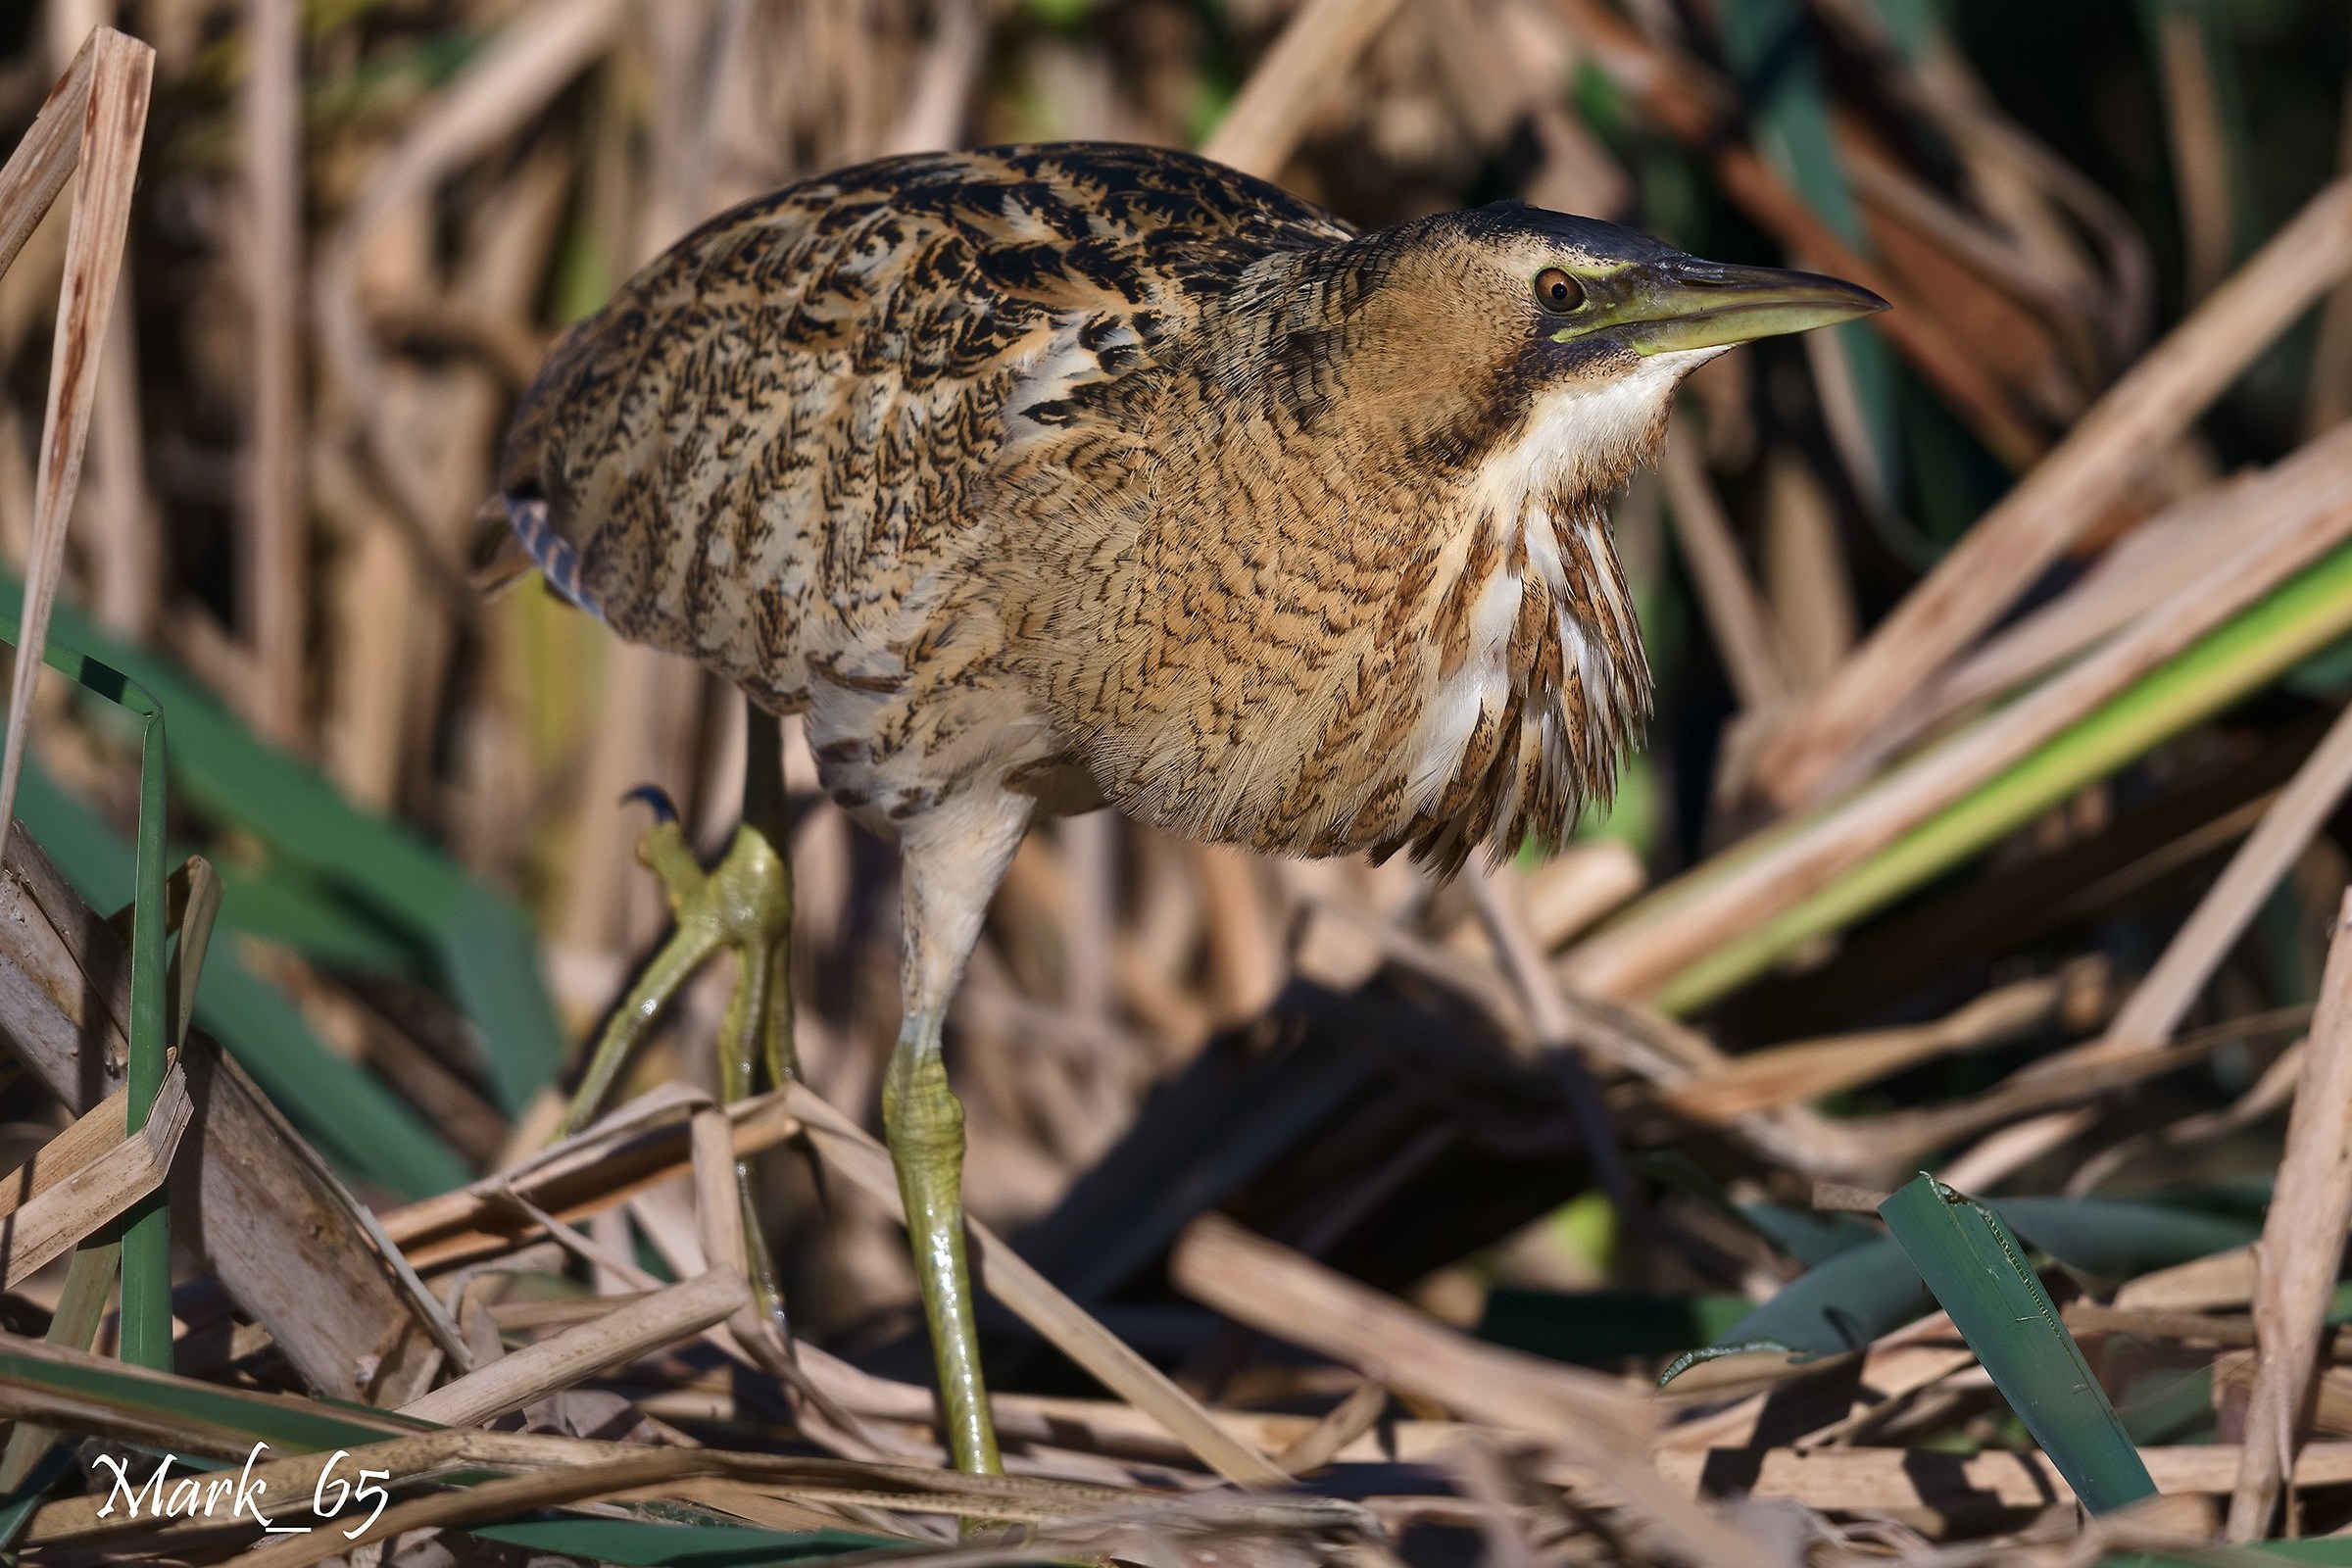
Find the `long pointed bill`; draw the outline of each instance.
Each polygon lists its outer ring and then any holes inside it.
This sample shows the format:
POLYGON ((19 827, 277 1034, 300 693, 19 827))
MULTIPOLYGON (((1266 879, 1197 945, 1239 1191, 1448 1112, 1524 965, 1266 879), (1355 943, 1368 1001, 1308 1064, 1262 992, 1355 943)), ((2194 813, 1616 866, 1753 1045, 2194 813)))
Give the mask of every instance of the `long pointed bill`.
POLYGON ((1621 341, 1642 355, 1735 345, 1763 337, 1805 331, 1887 309, 1889 303, 1868 289, 1832 277, 1793 270, 1729 266, 1687 257, 1632 267, 1615 275, 1608 327, 1621 341))

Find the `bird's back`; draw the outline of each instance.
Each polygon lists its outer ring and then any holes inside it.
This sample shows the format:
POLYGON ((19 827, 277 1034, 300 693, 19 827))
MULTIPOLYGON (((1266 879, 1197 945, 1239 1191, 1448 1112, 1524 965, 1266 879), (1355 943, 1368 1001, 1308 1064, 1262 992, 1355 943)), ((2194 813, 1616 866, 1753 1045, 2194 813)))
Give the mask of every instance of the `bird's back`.
POLYGON ((899 612, 909 591, 954 564, 991 522, 982 495, 1011 420, 1052 425, 1062 401, 1116 382, 1187 308, 1269 252, 1327 244, 1350 232, 1334 219, 1267 184, 1188 155, 1128 146, 1077 144, 888 159, 798 185, 731 211, 683 239, 563 339, 523 400, 505 450, 500 488, 517 536, 558 584, 627 636, 702 660, 779 710, 806 706, 811 677, 857 682, 907 631, 899 612))

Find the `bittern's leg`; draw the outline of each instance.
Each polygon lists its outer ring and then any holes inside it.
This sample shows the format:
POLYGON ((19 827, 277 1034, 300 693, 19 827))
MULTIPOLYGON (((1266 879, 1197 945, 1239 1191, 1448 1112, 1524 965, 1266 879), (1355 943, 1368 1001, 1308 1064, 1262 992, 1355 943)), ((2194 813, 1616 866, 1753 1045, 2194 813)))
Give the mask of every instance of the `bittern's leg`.
MULTIPOLYGON (((746 700, 747 727, 745 801, 742 826, 764 846, 773 861, 772 899, 766 909, 763 930, 773 936, 764 955, 760 983, 765 988, 763 1004, 750 1014, 758 1029, 760 1056, 766 1063, 770 1084, 780 1086, 799 1077, 794 1042, 789 952, 792 895, 788 850, 790 823, 784 772, 781 719, 746 700)), ((744 976, 748 986, 755 974, 747 955, 744 976)))
MULTIPOLYGON (((771 1085, 779 1086, 798 1075, 793 1048, 789 959, 791 881, 788 854, 789 817, 782 773, 781 725, 777 717, 747 702, 747 738, 744 816, 729 857, 742 856, 742 879, 754 897, 746 910, 745 939, 737 949, 738 976, 719 1038, 721 1102, 732 1104, 756 1092, 759 1067, 764 1062, 771 1085)), ((749 1161, 737 1160, 735 1174, 754 1290, 760 1314, 784 1330, 783 1296, 758 1215, 749 1161)))
POLYGON ((960 1198, 964 1112, 950 1087, 940 1050, 945 1009, 979 933, 986 906, 1028 824, 1032 807, 1025 798, 1002 795, 956 801, 914 821, 904 836, 902 990, 906 1013, 884 1084, 885 1124, 901 1189, 936 1365, 951 1453, 958 1469, 972 1473, 1002 1472, 982 1376, 960 1198))

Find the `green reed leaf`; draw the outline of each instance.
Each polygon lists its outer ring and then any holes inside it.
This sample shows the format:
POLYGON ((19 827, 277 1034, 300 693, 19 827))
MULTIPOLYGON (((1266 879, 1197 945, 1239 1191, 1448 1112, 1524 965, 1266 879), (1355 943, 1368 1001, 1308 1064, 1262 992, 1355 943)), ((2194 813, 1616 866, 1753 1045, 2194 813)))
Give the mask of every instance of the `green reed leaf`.
POLYGON ((1879 1211, 1911 1261, 2027 1428, 2088 1509, 2102 1513, 2153 1494, 2156 1489, 2136 1448, 2026 1256, 2025 1249, 1995 1213, 1923 1174, 1881 1203, 1879 1211))

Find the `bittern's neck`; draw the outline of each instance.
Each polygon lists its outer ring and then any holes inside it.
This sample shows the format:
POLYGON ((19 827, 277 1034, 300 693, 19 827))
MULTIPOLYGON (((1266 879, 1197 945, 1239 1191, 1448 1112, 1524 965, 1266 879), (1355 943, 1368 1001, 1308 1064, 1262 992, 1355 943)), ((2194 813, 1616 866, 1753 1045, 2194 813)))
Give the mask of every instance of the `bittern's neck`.
POLYGON ((1593 381, 1565 383, 1533 396, 1516 429, 1494 443, 1480 466, 1480 485, 1505 511, 1536 501, 1566 512, 1604 504, 1662 444, 1673 392, 1691 369, 1724 351, 1709 349, 1652 355, 1628 372, 1593 381))

